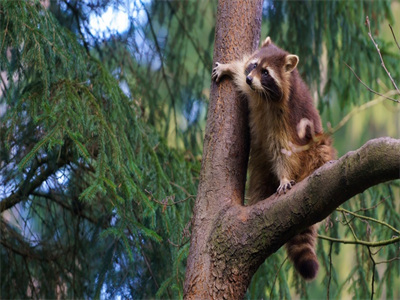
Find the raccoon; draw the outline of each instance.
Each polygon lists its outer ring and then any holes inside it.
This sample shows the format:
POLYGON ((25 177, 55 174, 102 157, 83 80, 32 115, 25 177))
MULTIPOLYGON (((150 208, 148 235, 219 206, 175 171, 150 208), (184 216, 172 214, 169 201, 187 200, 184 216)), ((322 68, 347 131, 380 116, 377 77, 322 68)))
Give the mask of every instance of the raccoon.
MULTIPOLYGON (((287 193, 295 183, 302 180, 325 163, 335 158, 336 153, 332 145, 332 141, 323 131, 320 116, 314 105, 309 91, 299 74, 297 68, 299 57, 289 53, 278 47, 267 36, 260 49, 240 60, 225 64, 217 62, 211 77, 218 83, 224 75, 231 77, 238 91, 247 97, 249 109, 249 123, 251 139, 249 167, 249 206, 264 199, 276 192, 278 196, 287 193)), ((296 269, 304 279, 311 280, 316 277, 319 266, 315 250, 317 234, 316 224, 286 242, 287 252, 296 269)))

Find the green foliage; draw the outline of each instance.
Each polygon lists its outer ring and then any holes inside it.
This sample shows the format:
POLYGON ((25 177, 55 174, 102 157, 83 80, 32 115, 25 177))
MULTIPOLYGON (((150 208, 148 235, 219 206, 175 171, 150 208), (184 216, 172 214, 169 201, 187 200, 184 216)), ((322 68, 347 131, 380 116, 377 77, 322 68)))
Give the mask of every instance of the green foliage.
MULTIPOLYGON (((0 4, 1 70, 5 73, 1 103, 6 105, 5 113, 1 117, 1 152, 2 204, 11 203, 18 194, 17 206, 2 214, 2 238, 6 240, 3 245, 1 266, 11 272, 2 272, 2 297, 9 298, 88 298, 108 297, 116 294, 138 297, 150 296, 159 287, 157 281, 170 274, 171 278, 183 280, 183 261, 187 254, 187 246, 177 249, 169 244, 169 240, 179 240, 184 226, 189 221, 196 181, 193 177, 198 171, 198 161, 170 151, 141 117, 141 111, 134 99, 127 97, 119 86, 119 82, 101 62, 85 50, 73 34, 61 26, 51 13, 42 7, 41 2, 5 1, 0 4), (158 256, 165 266, 165 271, 151 274, 154 267, 153 256, 158 256), (175 199, 181 203, 163 208, 164 202, 156 199, 175 199), (17 278, 22 284, 11 288, 17 278), (148 276, 154 276, 152 282, 147 282, 148 276)), ((168 296, 179 295, 182 291, 167 288, 168 296)))

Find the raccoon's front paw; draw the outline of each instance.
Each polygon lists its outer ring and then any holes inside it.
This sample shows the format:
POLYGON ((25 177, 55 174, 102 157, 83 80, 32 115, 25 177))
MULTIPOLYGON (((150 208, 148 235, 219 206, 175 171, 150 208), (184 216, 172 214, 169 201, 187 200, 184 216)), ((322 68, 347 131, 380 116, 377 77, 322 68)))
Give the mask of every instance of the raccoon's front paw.
POLYGON ((293 180, 284 179, 280 181, 280 184, 277 190, 277 194, 280 195, 283 193, 286 194, 286 192, 290 190, 295 184, 296 182, 293 180))
POLYGON ((223 68, 221 63, 217 62, 216 61, 215 67, 212 72, 212 80, 216 81, 218 83, 220 79, 223 75, 223 68))

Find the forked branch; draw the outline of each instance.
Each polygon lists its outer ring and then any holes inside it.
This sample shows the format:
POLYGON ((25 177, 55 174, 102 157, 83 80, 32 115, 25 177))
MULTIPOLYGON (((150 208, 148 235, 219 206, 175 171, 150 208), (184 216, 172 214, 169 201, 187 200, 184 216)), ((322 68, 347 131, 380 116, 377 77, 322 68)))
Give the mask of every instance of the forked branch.
POLYGON ((368 35, 373 43, 379 55, 381 62, 381 64, 388 76, 396 90, 399 95, 400 95, 400 91, 390 73, 386 67, 381 53, 378 45, 375 41, 372 35, 370 26, 370 22, 368 16, 366 18, 366 23, 368 27, 368 35))

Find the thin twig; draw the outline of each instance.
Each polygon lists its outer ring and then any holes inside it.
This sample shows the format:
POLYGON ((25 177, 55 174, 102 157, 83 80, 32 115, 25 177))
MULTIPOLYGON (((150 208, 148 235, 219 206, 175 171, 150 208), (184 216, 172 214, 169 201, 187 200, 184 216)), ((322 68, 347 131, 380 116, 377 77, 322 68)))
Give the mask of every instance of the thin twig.
MULTIPOLYGON (((344 117, 342 119, 334 128, 329 128, 329 134, 333 134, 336 132, 346 124, 353 116, 362 111, 380 103, 389 98, 391 98, 389 96, 398 94, 395 90, 391 90, 381 96, 378 97, 360 106, 356 107, 351 111, 344 117)), ((393 100, 396 101, 398 100, 393 100)))
MULTIPOLYGON (((140 250, 146 265, 149 272, 157 288, 158 289, 159 289, 159 285, 157 281, 156 277, 155 277, 148 259, 143 250, 143 243, 141 238, 139 238, 139 242, 140 250)), ((129 226, 126 227, 131 237, 134 238, 135 236, 129 226)), ((136 221, 138 221, 137 218, 136 221)), ((136 219, 136 216, 135 217, 136 219)))
MULTIPOLYGON (((31 285, 33 292, 32 290, 32 294, 35 294, 35 298, 38 299, 39 299, 37 291, 34 283, 32 279, 33 278, 29 269, 29 266, 27 262, 26 256, 24 256, 23 259, 25 264, 26 270, 28 274, 30 283, 30 287, 31 285)), ((32 298, 34 298, 33 295, 32 296, 31 294, 32 298)))
POLYGON ((179 24, 180 27, 186 35, 193 46, 194 50, 196 51, 199 58, 202 62, 205 67, 209 66, 208 65, 206 61, 205 57, 202 56, 202 53, 206 53, 207 52, 203 50, 193 39, 189 32, 186 28, 185 25, 181 19, 179 18, 177 13, 171 4, 172 3, 168 1, 167 3, 172 12, 174 16, 177 20, 179 24))
POLYGON ((395 228, 389 224, 385 222, 369 217, 357 214, 348 210, 344 209, 339 207, 335 210, 352 215, 355 217, 366 220, 372 221, 387 227, 395 232, 400 235, 400 231, 395 228))
POLYGON ((179 248, 182 246, 180 245, 175 243, 168 238, 167 240, 169 244, 173 245, 175 247, 179 248))
POLYGON ((329 257, 329 274, 327 290, 327 300, 331 299, 330 298, 330 286, 332 274, 331 275, 332 269, 332 258, 331 253, 332 255, 333 242, 330 242, 329 257))
POLYGON ((376 265, 379 264, 388 263, 392 262, 396 260, 400 260, 400 257, 395 257, 393 258, 388 260, 380 261, 375 263, 376 265))
POLYGON ((344 64, 351 70, 354 75, 359 81, 359 82, 367 88, 367 90, 375 94, 385 98, 386 99, 393 101, 397 103, 400 103, 400 100, 395 99, 384 95, 372 89, 360 79, 360 78, 350 66, 346 63, 344 64))
MULTIPOLYGON (((31 193, 32 196, 44 198, 59 205, 77 216, 82 217, 90 222, 94 224, 98 224, 99 220, 91 216, 86 214, 83 210, 76 211, 73 207, 67 204, 67 203, 68 202, 63 200, 60 194, 56 194, 51 191, 48 192, 48 193, 36 192, 35 191, 31 193)), ((100 226, 107 229, 108 225, 103 222, 104 223, 100 226)), ((74 200, 78 201, 80 200, 76 199, 74 200)))
POLYGON ((396 90, 397 90, 398 94, 400 94, 400 91, 392 77, 390 73, 387 69, 385 65, 384 61, 377 43, 375 41, 372 35, 370 26, 370 22, 368 16, 366 17, 366 21, 368 28, 368 35, 375 46, 380 58, 382 67, 383 67, 392 83, 396 90))
POLYGON ((166 206, 172 206, 177 204, 180 203, 187 201, 188 199, 195 198, 195 196, 194 195, 190 195, 184 199, 183 200, 175 201, 175 202, 172 200, 172 203, 168 203, 169 199, 173 199, 175 198, 175 195, 169 196, 164 199, 165 200, 160 201, 155 199, 152 193, 146 189, 145 190, 151 197, 150 201, 151 200, 161 205, 166 206))
POLYGON ((392 27, 389 23, 389 26, 391 30, 394 40, 396 44, 400 51, 400 45, 398 43, 392 27))
POLYGON ((171 181, 169 183, 174 186, 179 188, 189 197, 194 197, 197 195, 193 195, 188 192, 185 188, 171 181))
POLYGON ((281 264, 276 273, 275 276, 272 286, 271 285, 270 299, 272 299, 274 287, 279 273, 284 264, 288 258, 287 255, 284 260, 281 264))
POLYGON ((4 32, 4 34, 0 48, 0 51, 2 51, 3 47, 6 37, 7 33, 8 33, 9 17, 7 17, 7 22, 4 32))
POLYGON ((357 241, 359 240, 357 236, 356 235, 355 231, 351 225, 350 223, 354 218, 350 221, 349 222, 347 218, 346 211, 344 210, 339 210, 337 211, 341 211, 346 222, 346 225, 349 226, 350 229, 352 233, 355 240, 357 241))
POLYGON ((81 37, 83 44, 84 47, 88 55, 90 56, 90 53, 89 46, 86 40, 82 31, 80 19, 80 9, 76 6, 78 6, 78 2, 75 3, 75 6, 74 6, 69 2, 64 0, 64 2, 70 9, 75 18, 75 20, 77 24, 77 28, 81 37))
POLYGON ((356 213, 362 211, 366 211, 377 208, 377 207, 385 201, 386 201, 387 198, 382 198, 378 203, 370 207, 365 208, 361 208, 353 212, 356 213))
POLYGON ((383 245, 382 247, 381 247, 374 252, 371 251, 373 256, 374 255, 375 255, 379 253, 384 247, 383 245))
POLYGON ((372 270, 372 274, 371 291, 371 300, 373 300, 374 296, 374 288, 375 272, 375 268, 376 266, 375 261, 373 257, 369 246, 368 248, 367 246, 369 254, 371 260, 373 264, 372 270))
POLYGON ((400 241, 400 236, 387 240, 380 241, 376 242, 371 242, 360 240, 347 240, 335 238, 330 237, 322 235, 318 235, 318 239, 319 238, 333 242, 335 242, 345 244, 349 244, 362 245, 372 247, 378 247, 393 244, 399 241, 400 241))

